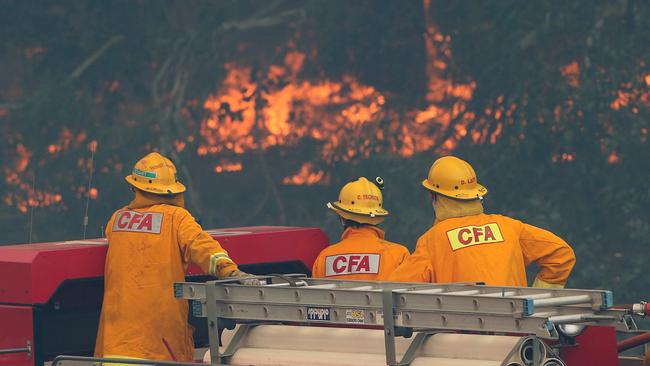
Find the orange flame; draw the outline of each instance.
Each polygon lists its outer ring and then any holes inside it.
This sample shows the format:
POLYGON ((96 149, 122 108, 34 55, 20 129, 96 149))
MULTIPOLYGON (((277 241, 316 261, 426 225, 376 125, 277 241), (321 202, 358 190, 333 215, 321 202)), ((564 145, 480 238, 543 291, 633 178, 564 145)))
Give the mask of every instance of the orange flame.
MULTIPOLYGON (((450 37, 440 34, 429 19, 424 40, 429 62, 426 70, 429 88, 426 98, 429 104, 420 109, 399 112, 386 106, 387 96, 372 86, 360 83, 353 75, 343 75, 340 80, 301 80, 298 76, 308 59, 306 55, 295 50, 288 52, 282 63, 271 65, 265 74, 254 74, 249 66, 226 64, 226 75, 219 89, 204 101, 203 106, 206 116, 200 123, 201 140, 196 151, 199 156, 222 154, 240 155, 253 150, 279 146, 294 146, 306 138, 321 142, 320 159, 327 164, 369 157, 373 153, 385 151, 405 157, 434 148, 440 153, 451 151, 468 132, 467 127, 476 116, 467 110, 467 102, 471 99, 477 83, 454 83, 443 73, 450 61, 450 37)), ((296 175, 284 179, 285 184, 309 184, 319 173, 309 174, 310 165, 304 164, 296 175)), ((501 125, 489 138, 494 142, 503 128, 501 125)))
POLYGON ((242 164, 240 163, 225 163, 220 165, 216 165, 214 169, 215 173, 231 172, 235 172, 243 170, 242 169, 242 164))
POLYGON ((580 84, 579 80, 580 74, 580 67, 577 61, 574 60, 570 63, 560 68, 562 74, 567 80, 568 84, 572 86, 577 88, 580 84))
POLYGON ((616 151, 612 151, 609 155, 607 159, 608 163, 611 164, 618 164, 620 161, 620 157, 616 151))
POLYGON ((303 164, 299 170, 295 175, 283 178, 283 184, 290 185, 304 185, 325 184, 329 183, 329 175, 327 175, 321 170, 314 171, 314 166, 312 162, 308 162, 303 164))

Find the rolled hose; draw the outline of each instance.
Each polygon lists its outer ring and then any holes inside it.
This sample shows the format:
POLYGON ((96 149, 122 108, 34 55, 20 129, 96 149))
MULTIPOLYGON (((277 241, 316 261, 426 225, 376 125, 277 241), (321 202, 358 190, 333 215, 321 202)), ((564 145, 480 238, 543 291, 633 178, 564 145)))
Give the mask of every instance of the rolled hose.
POLYGON ((619 353, 627 350, 650 342, 650 331, 642 334, 628 338, 617 343, 617 348, 619 353))
MULTIPOLYGON (((525 365, 532 365, 534 360, 533 361, 534 348, 539 344, 531 338, 529 338, 524 341, 520 347, 519 352, 519 356, 525 365)), ((546 358, 546 348, 542 345, 539 350, 541 354, 540 355, 540 359, 543 360, 546 358)))

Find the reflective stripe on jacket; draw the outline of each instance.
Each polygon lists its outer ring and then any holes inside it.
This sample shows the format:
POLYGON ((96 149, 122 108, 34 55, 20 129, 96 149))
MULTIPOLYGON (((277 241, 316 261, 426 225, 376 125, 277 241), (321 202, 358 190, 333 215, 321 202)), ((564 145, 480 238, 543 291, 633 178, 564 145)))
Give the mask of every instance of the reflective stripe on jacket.
POLYGON ((550 232, 505 216, 479 214, 460 217, 455 217, 439 221, 423 235, 419 239, 415 250, 389 278, 394 281, 443 283, 448 282, 484 282, 489 285, 504 286, 527 286, 525 266, 535 261, 540 270, 537 278, 549 284, 565 284, 575 262, 575 256, 573 251, 565 241, 550 232))
POLYGON ((384 231, 377 227, 368 225, 356 228, 352 227, 347 228, 342 235, 341 241, 325 249, 320 253, 313 266, 312 277, 319 278, 352 279, 359 280, 384 280, 406 257, 410 253, 404 246, 384 240, 384 231))
POLYGON ((107 226, 106 233, 109 245, 105 265, 104 296, 95 352, 98 357, 111 354, 139 358, 159 360, 172 360, 171 356, 164 343, 164 337, 178 361, 192 361, 194 348, 191 327, 187 324, 188 310, 188 301, 175 299, 173 295, 173 282, 183 282, 189 262, 197 264, 204 272, 222 277, 228 275, 237 268, 217 241, 205 232, 186 209, 168 204, 158 204, 142 207, 132 205, 130 209, 126 207, 114 213, 107 226))

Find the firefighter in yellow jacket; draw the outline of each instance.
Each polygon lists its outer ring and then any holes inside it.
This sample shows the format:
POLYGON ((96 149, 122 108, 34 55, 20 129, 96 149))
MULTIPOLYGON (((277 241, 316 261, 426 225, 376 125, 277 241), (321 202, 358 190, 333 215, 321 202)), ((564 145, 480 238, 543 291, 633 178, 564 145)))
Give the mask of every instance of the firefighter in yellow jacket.
POLYGON ((482 199, 487 193, 487 189, 478 183, 474 169, 467 162, 452 156, 446 156, 435 161, 431 167, 427 178, 421 183, 430 193, 435 213, 435 224, 419 238, 415 251, 391 276, 389 280, 438 283, 451 282, 484 282, 489 285, 506 286, 527 286, 526 266, 534 261, 539 268, 539 272, 533 284, 534 287, 563 288, 575 263, 575 253, 565 241, 548 231, 505 216, 484 213, 482 199))
POLYGON ((187 324, 188 310, 187 301, 175 299, 173 295, 173 282, 184 282, 184 275, 190 262, 196 264, 205 272, 220 278, 238 278, 244 284, 257 284, 257 280, 240 270, 217 241, 207 234, 184 207, 183 193, 186 188, 177 179, 175 166, 170 160, 157 153, 151 153, 137 162, 131 173, 126 178, 135 194, 133 201, 113 214, 107 225, 106 234, 109 243, 105 267, 104 296, 95 352, 96 357, 153 359, 158 360, 173 360, 172 353, 178 361, 192 361, 194 351, 192 328, 187 324))
POLYGON ((409 253, 404 246, 384 240, 384 231, 376 225, 382 222, 389 213, 383 206, 383 199, 381 191, 383 187, 383 180, 378 177, 374 183, 362 177, 357 180, 347 184, 341 189, 338 201, 328 203, 327 207, 336 213, 345 229, 340 242, 330 246, 321 252, 313 265, 312 276, 316 278, 325 278, 367 280, 385 280, 390 273, 404 260, 409 253))

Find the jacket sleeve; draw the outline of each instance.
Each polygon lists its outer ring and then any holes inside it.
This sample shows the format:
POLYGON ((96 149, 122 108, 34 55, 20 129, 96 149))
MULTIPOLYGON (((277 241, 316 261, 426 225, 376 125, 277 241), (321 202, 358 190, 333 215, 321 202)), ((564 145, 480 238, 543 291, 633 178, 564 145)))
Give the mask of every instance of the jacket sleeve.
POLYGON ((571 247, 563 240, 551 232, 528 224, 522 223, 520 238, 520 242, 526 266, 535 260, 540 270, 535 281, 534 287, 560 287, 565 284, 574 265, 576 260, 575 255, 571 247))
MULTIPOLYGON (((396 269, 388 276, 387 280, 395 282, 435 282, 435 276, 433 271, 432 260, 428 247, 429 244, 426 236, 422 236, 418 241, 415 251, 406 257, 396 269)), ((409 254, 405 247, 405 255, 409 254)))
POLYGON ((394 267, 398 267, 400 265, 409 257, 410 253, 406 247, 400 244, 393 244, 392 248, 391 249, 391 255, 392 263, 394 267))
POLYGON ((323 269, 321 264, 322 260, 322 254, 319 254, 314 263, 312 269, 312 278, 324 278, 324 269, 323 269))
POLYGON ((185 262, 190 262, 196 264, 206 273, 221 278, 229 276, 232 272, 238 269, 237 265, 232 261, 228 254, 221 246, 219 242, 215 240, 207 233, 203 231, 201 227, 187 211, 181 210, 179 215, 175 218, 179 221, 176 223, 177 227, 178 242, 185 262))

